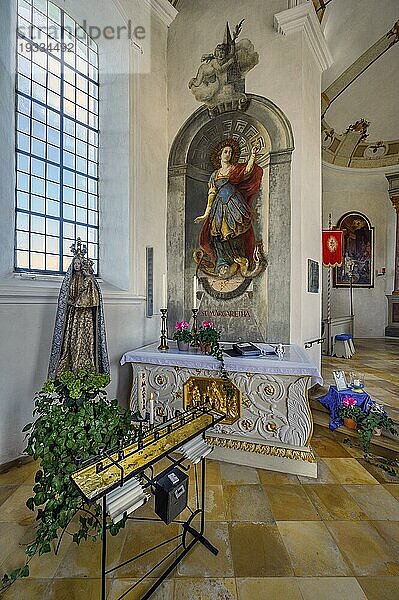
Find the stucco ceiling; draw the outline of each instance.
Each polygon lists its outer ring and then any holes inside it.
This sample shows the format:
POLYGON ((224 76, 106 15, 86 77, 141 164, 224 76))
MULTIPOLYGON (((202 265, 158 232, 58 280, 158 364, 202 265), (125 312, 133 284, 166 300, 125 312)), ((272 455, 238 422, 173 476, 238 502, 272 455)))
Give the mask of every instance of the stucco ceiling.
MULTIPOLYGON (((332 103, 325 116, 327 122, 338 132, 345 131, 349 125, 362 117, 371 122, 369 129, 369 140, 390 140, 399 138, 398 100, 399 86, 399 42, 388 50, 369 67, 332 103)), ((322 89, 326 89, 346 69, 362 54, 390 30, 399 17, 399 0, 333 0, 326 8, 322 24, 328 46, 334 58, 334 65, 323 74, 322 89)))

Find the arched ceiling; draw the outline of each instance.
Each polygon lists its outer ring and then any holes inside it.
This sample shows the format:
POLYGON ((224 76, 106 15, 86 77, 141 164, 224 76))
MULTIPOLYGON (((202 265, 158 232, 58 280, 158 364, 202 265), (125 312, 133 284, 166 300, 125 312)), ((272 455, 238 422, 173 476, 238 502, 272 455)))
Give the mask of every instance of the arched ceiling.
MULTIPOLYGON (((390 48, 369 67, 336 98, 328 109, 324 119, 338 132, 344 132, 348 126, 363 117, 370 122, 368 139, 373 141, 399 139, 399 124, 397 102, 399 91, 399 43, 390 48)), ((399 0, 333 0, 326 7, 322 25, 328 46, 334 58, 334 65, 323 74, 322 89, 326 89, 358 58, 390 30, 399 18, 399 0)))

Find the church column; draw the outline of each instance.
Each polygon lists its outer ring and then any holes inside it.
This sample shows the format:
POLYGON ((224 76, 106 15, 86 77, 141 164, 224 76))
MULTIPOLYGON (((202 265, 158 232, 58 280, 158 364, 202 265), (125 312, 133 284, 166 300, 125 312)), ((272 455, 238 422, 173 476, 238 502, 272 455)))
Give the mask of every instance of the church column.
POLYGON ((386 177, 389 183, 389 187, 388 191, 390 199, 396 212, 396 231, 395 254, 394 288, 392 294, 399 295, 399 172, 396 173, 388 174, 386 177))
POLYGON ((393 206, 396 212, 396 235, 395 244, 394 277, 394 288, 391 295, 387 295, 388 303, 388 325, 385 331, 385 336, 390 336, 399 337, 399 172, 398 172, 385 175, 389 184, 388 193, 393 206))

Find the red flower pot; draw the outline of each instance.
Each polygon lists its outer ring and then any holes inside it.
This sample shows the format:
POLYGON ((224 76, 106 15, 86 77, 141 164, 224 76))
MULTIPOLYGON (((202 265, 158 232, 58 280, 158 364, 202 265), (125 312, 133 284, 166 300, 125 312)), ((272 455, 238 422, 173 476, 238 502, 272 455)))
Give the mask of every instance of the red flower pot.
POLYGON ((346 427, 349 429, 356 430, 357 428, 357 422, 350 418, 345 418, 343 419, 344 423, 345 427, 346 427))

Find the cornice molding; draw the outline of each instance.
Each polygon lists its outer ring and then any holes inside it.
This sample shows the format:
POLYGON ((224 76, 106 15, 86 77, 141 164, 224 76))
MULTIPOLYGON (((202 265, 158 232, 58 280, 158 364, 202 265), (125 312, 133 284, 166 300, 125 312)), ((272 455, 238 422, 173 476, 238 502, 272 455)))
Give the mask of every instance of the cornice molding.
POLYGON ((144 0, 145 4, 151 9, 166 26, 169 27, 178 14, 178 10, 172 6, 169 0, 144 0))
MULTIPOLYGON (((354 167, 348 167, 335 164, 322 159, 322 165, 323 169, 344 173, 352 173, 358 175, 375 175, 379 173, 383 175, 389 173, 389 167, 360 168, 354 167)), ((391 167, 393 172, 397 171, 397 165, 391 167)))
POLYGON ((327 69, 333 64, 333 59, 326 42, 312 2, 307 2, 281 12, 274 15, 274 27, 279 34, 287 35, 299 31, 304 31, 309 45, 315 56, 322 72, 327 69))

